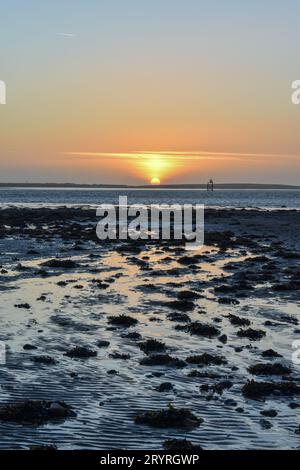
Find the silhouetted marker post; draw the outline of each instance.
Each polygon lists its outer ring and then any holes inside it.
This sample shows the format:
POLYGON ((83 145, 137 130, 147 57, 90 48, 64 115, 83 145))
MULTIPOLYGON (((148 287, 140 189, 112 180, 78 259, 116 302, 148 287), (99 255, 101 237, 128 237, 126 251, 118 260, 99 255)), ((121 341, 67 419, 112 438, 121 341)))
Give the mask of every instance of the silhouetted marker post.
POLYGON ((212 179, 210 179, 207 184, 207 191, 214 191, 214 183, 212 179))

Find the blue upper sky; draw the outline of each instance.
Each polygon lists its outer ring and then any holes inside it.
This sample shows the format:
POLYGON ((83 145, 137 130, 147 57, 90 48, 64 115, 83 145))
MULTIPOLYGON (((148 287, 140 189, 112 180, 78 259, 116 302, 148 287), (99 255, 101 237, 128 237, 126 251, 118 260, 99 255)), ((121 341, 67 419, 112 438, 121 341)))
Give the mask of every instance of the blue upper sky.
MULTIPOLYGON (((27 178, 44 179, 83 179, 89 182, 98 170, 91 161, 83 168, 77 161, 61 161, 63 152, 127 152, 136 150, 155 151, 160 150, 264 154, 278 154, 285 158, 300 154, 297 130, 300 108, 290 106, 290 83, 300 77, 300 0, 267 0, 263 1, 213 0, 11 0, 0 3, 0 79, 7 83, 7 106, 0 109, 0 179, 19 179, 25 174, 27 178)), ((260 178, 295 182, 294 163, 290 161, 271 176, 265 170, 260 178)), ((137 175, 116 172, 116 168, 105 163, 104 175, 108 182, 115 178, 122 182, 136 181, 137 175)), ((245 180, 255 179, 255 168, 242 163, 234 178, 245 180)), ((220 178, 227 180, 232 173, 229 165, 220 170, 220 178)))

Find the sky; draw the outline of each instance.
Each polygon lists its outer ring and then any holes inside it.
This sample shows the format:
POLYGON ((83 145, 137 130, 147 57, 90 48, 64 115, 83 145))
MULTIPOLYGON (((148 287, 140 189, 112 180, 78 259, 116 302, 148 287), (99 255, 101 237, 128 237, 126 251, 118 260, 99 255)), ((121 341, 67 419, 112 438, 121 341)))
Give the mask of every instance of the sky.
POLYGON ((300 77, 300 0, 137 0, 0 0, 0 80, 6 81, 7 105, 0 105, 0 182, 61 182, 125 184, 142 184, 159 180, 163 183, 204 183, 212 176, 216 182, 247 182, 299 184, 300 166, 300 106, 291 104, 291 83, 300 77))

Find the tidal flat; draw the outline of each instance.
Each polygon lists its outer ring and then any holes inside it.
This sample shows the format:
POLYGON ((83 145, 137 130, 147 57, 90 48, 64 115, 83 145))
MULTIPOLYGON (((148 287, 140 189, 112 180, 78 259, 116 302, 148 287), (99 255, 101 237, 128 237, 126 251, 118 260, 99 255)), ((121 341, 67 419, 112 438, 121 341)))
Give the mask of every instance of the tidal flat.
POLYGON ((300 366, 292 362, 293 342, 300 339, 300 212, 296 210, 207 209, 205 215, 205 245, 200 251, 186 252, 183 240, 99 241, 96 236, 96 211, 87 207, 21 208, 11 206, 0 209, 0 342, 6 349, 6 362, 0 365, 0 449, 29 449, 44 446, 61 449, 148 449, 296 449, 300 447, 300 366))

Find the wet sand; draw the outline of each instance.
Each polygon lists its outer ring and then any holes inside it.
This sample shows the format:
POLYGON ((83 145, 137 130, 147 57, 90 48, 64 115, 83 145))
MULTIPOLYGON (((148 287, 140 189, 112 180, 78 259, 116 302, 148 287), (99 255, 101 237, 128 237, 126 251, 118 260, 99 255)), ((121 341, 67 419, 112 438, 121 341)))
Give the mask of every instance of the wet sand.
POLYGON ((299 314, 300 260, 299 236, 300 212, 287 210, 278 211, 213 209, 205 210, 205 247, 198 252, 186 252, 183 243, 171 241, 99 242, 95 234, 96 219, 94 210, 83 208, 30 209, 13 207, 0 210, 0 339, 7 347, 6 364, 0 365, 0 448, 5 449, 27 449, 34 445, 55 445, 60 449, 161 449, 166 439, 186 439, 206 449, 299 449, 300 401, 300 367, 291 362, 293 340, 300 340, 299 314), (4 405, 27 400, 44 400, 67 403, 75 414, 62 419, 47 419, 38 423, 7 415, 4 405), (172 427, 167 420, 161 422, 154 414, 149 423, 144 412, 166 410, 170 403, 176 409, 186 408, 200 421, 191 427, 183 420, 172 427), (258 392, 256 382, 273 385, 258 392), (57 258, 64 262, 50 261, 57 258))

